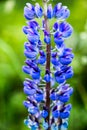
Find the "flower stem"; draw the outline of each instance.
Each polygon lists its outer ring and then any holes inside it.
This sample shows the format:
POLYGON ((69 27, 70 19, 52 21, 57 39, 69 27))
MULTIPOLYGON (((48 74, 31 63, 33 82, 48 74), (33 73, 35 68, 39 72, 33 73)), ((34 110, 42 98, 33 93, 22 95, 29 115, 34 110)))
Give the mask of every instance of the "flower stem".
MULTIPOLYGON (((48 115, 46 119, 46 121, 48 124, 49 126, 50 124, 50 89, 51 83, 49 82, 47 83, 46 84, 46 107, 48 110, 48 115)), ((52 43, 46 45, 46 60, 47 58, 46 65, 46 71, 47 69, 50 73, 50 64, 51 50, 51 44, 52 43)), ((45 0, 43 0, 44 6, 44 17, 45 29, 49 34, 50 32, 49 25, 47 17, 47 1, 45 0)), ((47 129, 50 130, 50 127, 47 129)))

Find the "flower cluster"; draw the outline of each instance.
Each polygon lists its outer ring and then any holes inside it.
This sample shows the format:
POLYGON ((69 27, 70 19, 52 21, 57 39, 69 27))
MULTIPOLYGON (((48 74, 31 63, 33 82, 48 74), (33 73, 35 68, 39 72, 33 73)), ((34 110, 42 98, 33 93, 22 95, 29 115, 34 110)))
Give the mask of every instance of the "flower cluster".
POLYGON ((24 53, 27 58, 25 62, 27 64, 23 66, 23 71, 27 74, 28 74, 29 78, 26 78, 23 84, 24 84, 24 92, 27 96, 27 100, 25 102, 24 100, 24 105, 28 110, 28 118, 24 121, 27 126, 32 130, 37 130, 43 128, 41 129, 47 130, 50 128, 51 130, 66 129, 67 129, 68 125, 68 119, 70 115, 70 111, 72 107, 72 105, 70 104, 66 104, 69 100, 73 92, 73 88, 68 84, 67 85, 67 80, 71 78, 73 75, 73 70, 71 66, 69 65, 72 61, 74 57, 74 55, 71 48, 67 48, 65 44, 65 40, 69 37, 71 36, 73 30, 71 25, 65 21, 68 17, 69 17, 70 13, 69 9, 65 6, 62 6, 62 3, 58 3, 53 9, 51 4, 48 5, 46 14, 45 15, 46 19, 52 19, 53 17, 57 20, 53 25, 52 29, 49 33, 46 29, 46 25, 43 15, 44 17, 44 12, 42 8, 37 2, 34 6, 28 2, 24 8, 24 15, 27 20, 27 26, 23 26, 23 31, 26 35, 29 42, 25 42, 24 46, 25 48, 24 53), (51 94, 49 95, 50 101, 50 114, 48 109, 46 105, 46 84, 50 82, 51 84, 49 92, 51 94), (49 43, 51 46, 50 51, 51 52, 50 57, 51 68, 50 70, 45 68, 48 59, 47 58, 47 51, 43 49, 44 47, 49 46, 49 43), (42 17, 43 18, 42 23, 42 27, 36 22, 35 18, 40 18, 42 17), (40 33, 41 29, 44 36, 43 42, 40 36, 40 33), (54 44, 55 48, 51 45, 51 38, 52 36, 54 40, 54 44), (47 117, 50 115, 50 119, 48 124, 47 120, 47 117))

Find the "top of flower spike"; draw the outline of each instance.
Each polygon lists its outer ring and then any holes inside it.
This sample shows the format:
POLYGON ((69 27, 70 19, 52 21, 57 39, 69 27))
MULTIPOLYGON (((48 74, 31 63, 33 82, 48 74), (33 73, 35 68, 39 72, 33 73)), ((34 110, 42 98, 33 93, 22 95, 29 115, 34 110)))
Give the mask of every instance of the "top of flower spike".
MULTIPOLYGON (((68 6, 62 6, 62 3, 59 3, 55 5, 54 9, 52 9, 52 5, 50 5, 52 4, 48 5, 47 12, 47 18, 50 19, 53 17, 57 18, 58 19, 62 19, 60 20, 64 19, 63 20, 68 18, 70 14, 70 12, 68 8, 66 7, 68 6)), ((34 7, 32 4, 28 3, 26 3, 26 6, 24 8, 24 15, 27 20, 31 20, 35 18, 35 17, 40 18, 43 16, 43 10, 41 6, 40 8, 40 6, 37 2, 34 7)))

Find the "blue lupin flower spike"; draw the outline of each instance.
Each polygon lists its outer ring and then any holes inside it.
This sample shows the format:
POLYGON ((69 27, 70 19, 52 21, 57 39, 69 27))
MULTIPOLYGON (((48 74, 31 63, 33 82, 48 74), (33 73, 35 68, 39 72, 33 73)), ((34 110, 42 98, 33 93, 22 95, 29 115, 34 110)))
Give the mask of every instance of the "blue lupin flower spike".
POLYGON ((70 14, 70 12, 67 6, 63 6, 62 3, 59 3, 53 8, 51 4, 47 4, 49 0, 43 0, 44 8, 44 9, 37 3, 36 2, 35 6, 27 2, 24 8, 24 15, 27 20, 27 25, 23 27, 23 31, 26 35, 28 41, 24 43, 24 54, 27 58, 25 62, 26 65, 23 66, 23 70, 29 77, 25 79, 24 84, 23 82, 24 87, 23 89, 25 94, 27 95, 27 99, 23 102, 24 106, 27 108, 28 112, 28 117, 24 122, 28 127, 29 129, 34 130, 42 130, 40 129, 49 130, 67 130, 68 126, 68 119, 70 115, 70 110, 72 109, 72 105, 70 103, 66 103, 69 101, 70 97, 73 93, 73 89, 67 82, 67 80, 71 78, 73 75, 73 70, 71 66, 70 65, 74 57, 74 54, 72 53, 72 49, 67 47, 65 44, 65 40, 69 38, 72 34, 73 30, 72 26, 68 23, 66 21, 70 14), (52 18, 56 18, 52 28, 50 32, 50 21, 52 18), (37 18, 42 18, 42 25, 41 27, 37 21, 37 18), (40 29, 43 33, 45 39, 41 39, 40 34, 40 29), (42 48, 46 47, 46 49, 42 48), (54 41, 51 40, 53 39, 54 41))

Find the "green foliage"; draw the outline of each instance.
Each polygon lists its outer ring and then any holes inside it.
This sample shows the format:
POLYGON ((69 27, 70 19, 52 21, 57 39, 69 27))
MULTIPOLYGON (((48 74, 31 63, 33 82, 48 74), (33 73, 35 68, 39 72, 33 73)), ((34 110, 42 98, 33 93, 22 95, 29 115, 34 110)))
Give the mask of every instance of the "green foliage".
MULTIPOLYGON (((11 0, 13 1, 7 0, 9 1, 3 0, 5 1, 0 1, 0 130, 27 130, 26 125, 25 127, 23 123, 24 117, 25 119, 27 115, 26 110, 22 104, 23 100, 25 100, 25 96, 23 93, 23 87, 22 83, 25 76, 21 69, 25 59, 23 52, 23 45, 25 40, 26 42, 26 38, 23 34, 22 31, 22 27, 25 23, 25 19, 23 17, 23 8, 25 4, 29 0, 11 0)), ((63 4, 68 6, 71 11, 71 15, 68 21, 74 28, 74 33, 72 37, 66 42, 67 46, 72 47, 75 55, 72 65, 74 69, 75 74, 73 78, 69 81, 72 86, 74 86, 74 93, 71 99, 73 106, 70 119, 69 122, 69 129, 67 130, 86 130, 87 128, 87 97, 87 82, 86 84, 87 76, 87 18, 87 1, 85 0, 76 0, 70 1, 72 0, 66 0, 68 1, 60 0, 64 3, 63 4)), ((58 1, 59 3, 59 0, 50 0, 53 4, 53 7, 58 1)), ((53 21, 49 21, 51 26, 53 25, 53 21)), ((40 1, 40 5, 42 0, 36 0, 36 2, 40 1)), ((32 3, 35 3, 34 0, 32 0, 32 3)), ((41 24, 40 20, 39 23, 41 24)))

